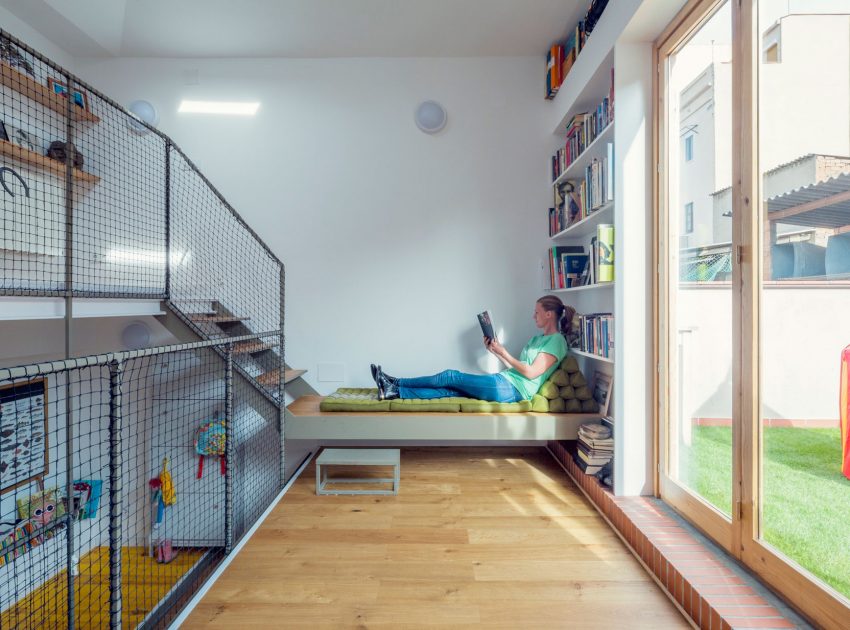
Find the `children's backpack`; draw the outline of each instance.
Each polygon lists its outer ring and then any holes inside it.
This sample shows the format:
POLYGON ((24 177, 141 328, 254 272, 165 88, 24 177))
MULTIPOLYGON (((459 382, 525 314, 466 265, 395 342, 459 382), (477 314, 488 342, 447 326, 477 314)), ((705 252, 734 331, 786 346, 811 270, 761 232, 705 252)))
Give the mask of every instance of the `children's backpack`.
POLYGON ((201 479, 203 475, 204 459, 207 456, 218 456, 220 459, 220 471, 223 476, 226 472, 225 441, 225 420, 213 420, 204 423, 197 429, 194 441, 195 452, 199 455, 199 460, 197 474, 197 479, 201 479))

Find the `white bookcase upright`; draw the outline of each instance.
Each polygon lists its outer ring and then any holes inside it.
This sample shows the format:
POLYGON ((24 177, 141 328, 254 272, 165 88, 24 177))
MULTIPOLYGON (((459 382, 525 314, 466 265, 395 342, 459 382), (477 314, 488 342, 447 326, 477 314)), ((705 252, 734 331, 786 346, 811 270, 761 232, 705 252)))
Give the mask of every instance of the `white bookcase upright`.
POLYGON ((682 4, 663 0, 619 0, 607 6, 555 98, 547 104, 547 125, 553 134, 549 157, 565 142, 566 125, 575 113, 592 112, 609 92, 612 67, 614 71, 614 120, 561 177, 568 179, 580 179, 588 162, 605 157, 608 142, 614 143, 614 201, 591 214, 585 219, 549 239, 548 247, 561 244, 583 244, 587 249, 599 223, 614 224, 614 283, 551 291, 580 313, 609 312, 614 316, 614 349, 612 358, 597 357, 588 353, 574 352, 589 379, 597 371, 613 375, 612 399, 608 414, 614 418, 615 453, 614 460, 614 494, 623 496, 653 493, 653 392, 655 366, 653 362, 652 205, 652 139, 653 41, 682 4))

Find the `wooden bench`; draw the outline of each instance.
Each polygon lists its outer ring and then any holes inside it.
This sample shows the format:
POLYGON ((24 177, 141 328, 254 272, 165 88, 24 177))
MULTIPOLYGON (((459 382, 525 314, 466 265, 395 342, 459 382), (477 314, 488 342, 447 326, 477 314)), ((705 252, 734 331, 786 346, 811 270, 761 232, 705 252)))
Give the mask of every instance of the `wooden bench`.
POLYGON ((367 412, 322 412, 319 407, 323 396, 302 396, 286 407, 286 439, 324 440, 412 440, 432 441, 453 440, 490 441, 545 441, 577 438, 578 428, 582 423, 600 418, 599 414, 521 413, 447 413, 367 412))

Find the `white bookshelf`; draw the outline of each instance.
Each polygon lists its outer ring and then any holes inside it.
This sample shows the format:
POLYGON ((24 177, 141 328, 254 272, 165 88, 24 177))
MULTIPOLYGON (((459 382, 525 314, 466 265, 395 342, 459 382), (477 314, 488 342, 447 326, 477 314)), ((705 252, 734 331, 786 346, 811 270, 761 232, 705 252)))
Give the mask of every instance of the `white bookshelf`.
POLYGON ((614 362, 613 357, 604 357, 600 355, 593 353, 582 351, 574 348, 570 348, 569 352, 574 355, 601 362, 606 363, 613 364, 614 362))
POLYGON ((569 293, 604 289, 613 288, 615 283, 613 282, 602 282, 598 283, 559 289, 549 289, 549 291, 556 294, 563 293, 569 293))
MULTIPOLYGON (((576 113, 593 112, 609 93, 614 69, 614 119, 554 182, 549 174, 550 188, 566 180, 580 182, 588 165, 607 156, 608 143, 613 143, 613 200, 579 221, 547 239, 548 245, 584 245, 587 252, 600 224, 614 224, 614 282, 550 291, 582 313, 612 312, 616 347, 611 358, 572 349, 586 375, 598 371, 613 375, 613 388, 609 414, 615 419, 614 494, 619 495, 649 494, 652 490, 652 375, 654 371, 652 345, 652 320, 646 306, 652 299, 651 247, 652 54, 652 43, 658 32, 656 22, 663 28, 669 22, 671 9, 662 0, 619 0, 608 5, 554 99, 548 102, 545 123, 554 135, 548 157, 565 144, 567 124, 576 113)), ((551 170, 551 159, 545 163, 551 170)))

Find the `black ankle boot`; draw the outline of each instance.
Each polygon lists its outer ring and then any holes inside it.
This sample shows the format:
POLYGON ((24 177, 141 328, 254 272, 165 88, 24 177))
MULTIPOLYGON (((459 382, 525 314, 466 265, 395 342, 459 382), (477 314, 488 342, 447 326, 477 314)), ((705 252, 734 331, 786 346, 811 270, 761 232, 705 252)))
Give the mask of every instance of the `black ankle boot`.
POLYGON ((371 375, 377 386, 377 376, 379 369, 380 371, 380 365, 376 366, 375 364, 370 364, 370 367, 371 375))
POLYGON ((378 387, 378 396, 379 400, 390 400, 397 399, 400 397, 397 383, 391 380, 381 371, 380 367, 378 367, 376 375, 376 380, 378 387))

